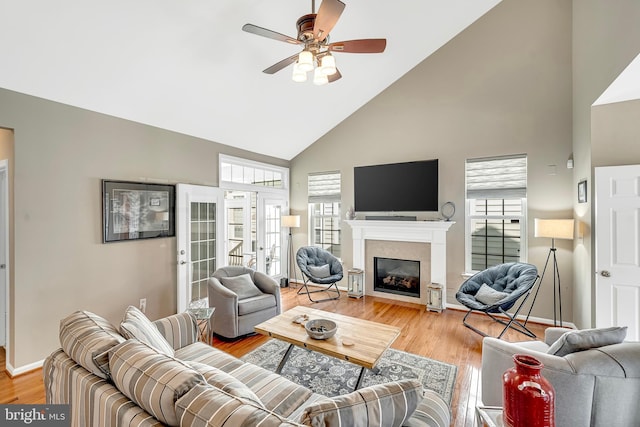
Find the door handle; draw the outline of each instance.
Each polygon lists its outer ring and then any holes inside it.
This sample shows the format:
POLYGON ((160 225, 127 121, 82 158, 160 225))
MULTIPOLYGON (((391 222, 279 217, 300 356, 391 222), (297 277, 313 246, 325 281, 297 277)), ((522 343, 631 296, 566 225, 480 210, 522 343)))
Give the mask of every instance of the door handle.
POLYGON ((183 265, 187 263, 186 261, 182 260, 178 263, 181 265, 183 265))
POLYGON ((606 270, 602 270, 600 273, 601 276, 606 277, 611 277, 611 273, 610 272, 606 270))

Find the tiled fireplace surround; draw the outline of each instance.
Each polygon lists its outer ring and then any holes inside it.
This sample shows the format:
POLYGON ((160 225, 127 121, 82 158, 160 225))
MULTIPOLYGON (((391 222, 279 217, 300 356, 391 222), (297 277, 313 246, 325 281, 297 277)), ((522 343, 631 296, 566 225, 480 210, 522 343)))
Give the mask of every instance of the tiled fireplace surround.
POLYGON ((427 293, 426 288, 429 283, 437 283, 443 285, 443 295, 446 295, 446 233, 454 222, 431 221, 351 220, 346 222, 352 228, 353 248, 353 266, 364 270, 365 295, 377 296, 390 299, 427 305, 427 293), (382 257, 420 261, 420 298, 373 291, 374 268, 373 261, 374 256, 382 257))

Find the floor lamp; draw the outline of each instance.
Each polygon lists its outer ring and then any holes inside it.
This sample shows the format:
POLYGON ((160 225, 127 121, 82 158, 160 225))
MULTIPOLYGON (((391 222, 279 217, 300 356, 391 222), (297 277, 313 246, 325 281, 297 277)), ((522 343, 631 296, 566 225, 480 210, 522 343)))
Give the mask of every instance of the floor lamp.
POLYGON ((540 280, 538 288, 531 307, 532 308, 536 298, 540 287, 544 279, 547 268, 552 258, 554 301, 554 326, 556 326, 556 307, 559 307, 559 326, 562 327, 562 306, 560 277, 556 254, 555 239, 567 239, 572 240, 574 235, 574 219, 541 219, 535 218, 535 237, 551 238, 551 245, 540 280))
POLYGON ((281 226, 289 228, 288 241, 288 247, 287 270, 286 287, 290 286, 291 268, 293 265, 293 271, 295 280, 297 281, 296 269, 295 269, 293 248, 292 237, 292 228, 300 228, 300 215, 285 215, 281 217, 281 226))

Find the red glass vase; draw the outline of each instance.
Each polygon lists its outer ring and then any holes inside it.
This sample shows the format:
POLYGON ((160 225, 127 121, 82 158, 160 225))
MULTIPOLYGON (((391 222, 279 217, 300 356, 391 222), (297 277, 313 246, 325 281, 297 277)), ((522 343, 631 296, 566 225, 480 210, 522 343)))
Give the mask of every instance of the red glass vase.
POLYGON ((515 366, 503 373, 503 417, 505 425, 511 427, 555 427, 554 410, 555 392, 551 383, 540 374, 543 364, 535 358, 528 355, 517 354, 513 356, 515 366))

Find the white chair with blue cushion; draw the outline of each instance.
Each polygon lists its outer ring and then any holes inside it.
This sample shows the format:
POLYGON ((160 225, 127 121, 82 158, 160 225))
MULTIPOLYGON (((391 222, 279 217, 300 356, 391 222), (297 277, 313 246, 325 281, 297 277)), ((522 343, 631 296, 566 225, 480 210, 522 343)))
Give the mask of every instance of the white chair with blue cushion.
POLYGON ((511 328, 530 337, 535 338, 535 334, 526 327, 526 320, 523 324, 515 318, 531 293, 538 279, 537 268, 532 264, 512 262, 493 266, 472 276, 463 283, 456 295, 456 299, 470 310, 463 319, 463 324, 468 328, 483 336, 488 336, 488 334, 471 325, 467 320, 470 314, 475 311, 485 314, 495 321, 505 326, 497 338, 501 338, 506 331, 511 328), (511 309, 522 296, 522 300, 513 313, 509 313, 506 311, 511 309), (500 314, 506 316, 507 322, 492 314, 500 314))
POLYGON ((243 266, 227 266, 216 270, 208 280, 208 290, 209 306, 216 308, 213 316, 212 329, 215 334, 222 337, 231 339, 254 333, 254 326, 281 313, 281 303, 280 288, 276 280, 265 274, 243 266))
POLYGON ((298 290, 298 294, 306 294, 311 302, 318 302, 338 299, 340 296, 340 292, 337 286, 337 282, 343 279, 343 268, 341 262, 331 253, 319 247, 311 246, 307 246, 299 248, 296 255, 296 261, 303 275, 303 286, 298 290), (334 296, 317 300, 312 299, 311 294, 319 292, 328 292, 336 295, 334 296), (310 290, 308 286, 309 282, 325 287, 320 289, 310 290))

